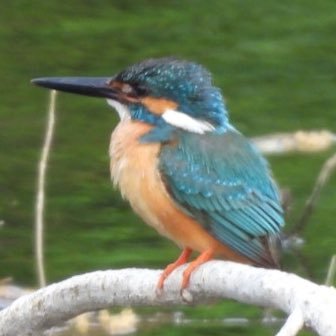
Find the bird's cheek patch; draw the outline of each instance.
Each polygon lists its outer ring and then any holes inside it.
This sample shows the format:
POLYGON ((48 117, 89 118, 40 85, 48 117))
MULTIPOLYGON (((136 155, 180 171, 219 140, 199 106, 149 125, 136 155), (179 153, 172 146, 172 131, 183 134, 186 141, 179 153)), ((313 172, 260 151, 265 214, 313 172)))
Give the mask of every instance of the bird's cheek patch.
POLYGON ((215 127, 207 121, 200 119, 195 118, 189 115, 179 111, 170 109, 168 109, 162 114, 162 118, 169 124, 193 133, 203 134, 206 132, 211 132, 215 130, 215 127))
POLYGON ((177 107, 177 103, 173 101, 162 98, 146 97, 141 99, 141 103, 152 113, 157 115, 161 115, 167 110, 175 110, 177 107))

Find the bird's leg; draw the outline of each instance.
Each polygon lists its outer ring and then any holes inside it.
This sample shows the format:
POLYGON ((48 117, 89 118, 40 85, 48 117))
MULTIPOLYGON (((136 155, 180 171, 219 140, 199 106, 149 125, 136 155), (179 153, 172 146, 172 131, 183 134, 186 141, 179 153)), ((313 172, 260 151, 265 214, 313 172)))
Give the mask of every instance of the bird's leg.
POLYGON ((189 285, 190 277, 193 271, 198 267, 204 263, 212 259, 214 255, 214 251, 212 249, 208 249, 200 254, 195 260, 190 263, 188 267, 184 270, 181 288, 181 292, 189 285))
POLYGON ((192 249, 188 248, 184 248, 181 254, 176 261, 170 264, 166 267, 161 275, 159 280, 157 284, 157 290, 162 290, 163 288, 165 279, 177 268, 187 262, 192 252, 192 249))

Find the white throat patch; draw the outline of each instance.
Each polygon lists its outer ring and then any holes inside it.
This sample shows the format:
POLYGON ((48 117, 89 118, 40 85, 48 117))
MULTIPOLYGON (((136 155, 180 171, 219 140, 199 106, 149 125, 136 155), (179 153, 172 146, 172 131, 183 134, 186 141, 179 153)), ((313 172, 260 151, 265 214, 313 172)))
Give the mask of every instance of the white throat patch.
POLYGON ((203 120, 199 120, 188 115, 182 112, 170 109, 168 109, 162 114, 162 118, 168 123, 172 125, 193 133, 204 134, 205 132, 209 132, 215 130, 215 127, 208 122, 203 120))
POLYGON ((111 99, 107 99, 107 103, 114 108, 115 108, 121 120, 128 119, 130 118, 130 112, 127 106, 122 104, 119 102, 111 99))

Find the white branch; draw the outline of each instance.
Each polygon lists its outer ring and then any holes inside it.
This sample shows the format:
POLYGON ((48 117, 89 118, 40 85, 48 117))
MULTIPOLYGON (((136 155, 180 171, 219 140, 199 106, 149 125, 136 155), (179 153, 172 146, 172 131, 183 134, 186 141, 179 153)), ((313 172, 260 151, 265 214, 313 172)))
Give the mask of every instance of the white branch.
MULTIPOLYGON (((141 269, 132 269, 100 271, 77 276, 39 290, 29 295, 21 297, 6 309, 0 312, 0 336, 33 335, 39 331, 50 327, 84 312, 115 306, 144 305, 177 305, 186 303, 179 293, 183 266, 167 279, 164 291, 159 296, 155 292, 155 287, 161 271, 141 269)), ((206 263, 193 273, 189 290, 193 303, 204 303, 215 298, 229 298, 245 303, 276 308, 281 310, 290 315, 294 312, 296 317, 301 314, 306 325, 311 327, 320 335, 336 335, 336 290, 330 287, 320 286, 294 275, 276 270, 267 270, 229 262, 214 261, 206 263)))
POLYGON ((336 134, 331 132, 327 130, 305 131, 300 130, 293 133, 278 133, 266 135, 255 137, 251 139, 259 149, 259 150, 265 154, 284 154, 290 152, 306 152, 306 153, 323 151, 326 150, 336 143, 336 134))

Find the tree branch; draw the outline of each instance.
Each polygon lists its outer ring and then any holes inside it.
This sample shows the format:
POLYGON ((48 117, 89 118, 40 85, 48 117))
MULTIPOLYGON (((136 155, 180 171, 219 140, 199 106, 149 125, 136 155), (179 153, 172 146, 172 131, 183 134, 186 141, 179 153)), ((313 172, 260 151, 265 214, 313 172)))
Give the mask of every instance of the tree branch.
MULTIPOLYGON (((55 325, 84 312, 115 306, 144 305, 171 305, 186 304, 185 299, 180 296, 179 288, 184 267, 180 267, 172 276, 167 279, 164 291, 159 296, 155 292, 155 287, 161 271, 141 269, 132 269, 101 271, 76 276, 56 284, 51 285, 16 300, 11 306, 0 312, 0 336, 33 335, 37 332, 55 325)), ((207 263, 194 272, 189 289, 188 299, 193 303, 204 303, 215 298, 229 298, 245 303, 276 308, 289 314, 302 315, 303 321, 321 335, 336 335, 336 324, 334 315, 336 310, 336 290, 330 287, 320 286, 294 275, 276 270, 267 270, 229 262, 213 261, 207 263)))

